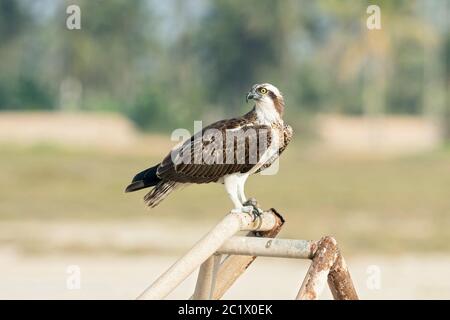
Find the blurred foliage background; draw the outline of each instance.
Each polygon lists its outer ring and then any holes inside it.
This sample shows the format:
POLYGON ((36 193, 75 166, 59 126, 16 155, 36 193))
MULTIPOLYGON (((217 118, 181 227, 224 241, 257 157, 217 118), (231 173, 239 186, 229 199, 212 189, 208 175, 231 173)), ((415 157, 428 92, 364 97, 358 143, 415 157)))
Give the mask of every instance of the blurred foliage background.
MULTIPOLYGON (((68 245, 56 239, 64 232, 46 232, 48 221, 59 221, 61 230, 75 228, 75 221, 98 219, 103 223, 89 223, 79 229, 94 228, 91 235, 109 250, 143 251, 141 240, 158 227, 156 220, 171 221, 186 235, 188 226, 205 222, 204 232, 232 206, 220 185, 194 186, 178 192, 149 213, 142 202, 143 192, 124 195, 123 190, 135 173, 161 160, 172 146, 168 133, 179 126, 192 130, 192 120, 201 120, 205 123, 245 113, 252 105, 245 105, 245 94, 254 83, 271 82, 282 90, 287 103, 285 120, 295 128, 294 140, 282 157, 279 175, 249 179, 247 194, 256 197, 264 208, 271 206, 279 208, 289 222, 283 231, 287 236, 317 239, 326 234, 334 234, 349 252, 449 251, 450 205, 448 198, 450 183, 450 153, 444 137, 449 138, 450 108, 448 101, 450 41, 448 0, 375 1, 381 7, 381 30, 369 30, 366 25, 368 5, 374 1, 326 0, 241 1, 235 0, 193 1, 122 0, 0 0, 0 165, 0 242, 13 243, 27 252, 54 250, 60 242, 64 252, 83 250, 96 252, 95 240, 84 245, 79 231, 73 232, 68 245), (68 30, 66 7, 76 3, 81 9, 81 30, 68 30), (115 233, 139 228, 144 220, 148 228, 120 237, 115 233), (121 226, 110 233, 106 221, 116 221, 121 226), (320 139, 335 147, 332 151, 320 144, 320 139)), ((151 245, 158 250, 165 244, 159 238, 151 245)), ((171 228, 165 235, 174 236, 171 228)), ((202 232, 194 232, 193 240, 202 232)))
POLYGON ((165 130, 188 123, 194 119, 215 119, 243 112, 245 91, 254 83, 269 82, 276 84, 286 94, 289 113, 306 115, 324 111, 351 114, 428 114, 448 123, 450 115, 448 100, 450 38, 447 0, 377 1, 382 13, 382 30, 368 30, 366 25, 368 1, 330 0, 315 1, 295 0, 278 1, 196 0, 192 1, 172 0, 96 1, 0 0, 0 110, 101 110, 122 112, 145 130, 165 130), (66 8, 70 3, 81 6, 81 30, 68 30, 65 26, 66 8))

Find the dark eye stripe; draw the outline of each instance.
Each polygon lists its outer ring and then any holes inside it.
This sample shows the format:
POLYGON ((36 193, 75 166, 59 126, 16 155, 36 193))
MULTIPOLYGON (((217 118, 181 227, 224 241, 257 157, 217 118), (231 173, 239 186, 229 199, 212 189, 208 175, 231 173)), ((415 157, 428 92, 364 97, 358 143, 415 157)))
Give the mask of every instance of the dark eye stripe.
POLYGON ((272 91, 268 91, 269 96, 274 100, 275 99, 277 99, 277 97, 272 91))

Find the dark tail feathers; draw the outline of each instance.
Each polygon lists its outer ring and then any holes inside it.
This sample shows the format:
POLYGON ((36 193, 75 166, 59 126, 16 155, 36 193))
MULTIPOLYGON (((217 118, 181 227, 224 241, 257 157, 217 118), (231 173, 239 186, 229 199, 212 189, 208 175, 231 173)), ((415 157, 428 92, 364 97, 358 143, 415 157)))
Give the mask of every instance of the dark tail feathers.
POLYGON ((131 192, 143 189, 149 187, 154 186, 160 182, 161 180, 156 174, 159 164, 155 166, 147 169, 137 174, 133 179, 131 184, 126 187, 125 192, 131 192))

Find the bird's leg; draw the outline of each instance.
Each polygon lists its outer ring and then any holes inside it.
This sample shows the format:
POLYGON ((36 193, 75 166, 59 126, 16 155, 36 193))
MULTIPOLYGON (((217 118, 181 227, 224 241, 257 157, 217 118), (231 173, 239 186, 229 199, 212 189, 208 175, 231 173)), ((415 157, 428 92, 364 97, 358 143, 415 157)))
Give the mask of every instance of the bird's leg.
POLYGON ((244 188, 245 182, 248 177, 248 175, 243 175, 238 178, 237 189, 238 187, 238 198, 242 205, 241 211, 249 213, 252 213, 254 217, 253 221, 255 221, 257 217, 261 215, 262 211, 258 207, 256 199, 252 198, 251 197, 248 201, 245 195, 244 188))
POLYGON ((255 198, 251 198, 244 202, 243 205, 244 206, 243 209, 245 210, 247 209, 250 214, 250 212, 252 213, 254 217, 253 221, 254 221, 261 216, 262 212, 263 212, 258 206, 257 200, 255 198))
POLYGON ((234 205, 235 208, 230 211, 233 213, 242 213, 240 212, 252 213, 254 217, 253 222, 262 214, 262 210, 258 208, 256 199, 251 198, 247 201, 244 191, 244 186, 247 176, 227 176, 224 180, 224 185, 227 192, 234 205))
POLYGON ((237 188, 237 195, 241 204, 244 205, 247 201, 247 199, 245 195, 244 189, 245 179, 240 179, 240 181, 238 181, 237 188))
POLYGON ((234 207, 235 208, 231 210, 231 213, 241 213, 243 210, 243 206, 241 201, 240 198, 238 190, 237 179, 231 176, 229 176, 224 179, 224 185, 227 192, 230 198, 233 203, 234 207))

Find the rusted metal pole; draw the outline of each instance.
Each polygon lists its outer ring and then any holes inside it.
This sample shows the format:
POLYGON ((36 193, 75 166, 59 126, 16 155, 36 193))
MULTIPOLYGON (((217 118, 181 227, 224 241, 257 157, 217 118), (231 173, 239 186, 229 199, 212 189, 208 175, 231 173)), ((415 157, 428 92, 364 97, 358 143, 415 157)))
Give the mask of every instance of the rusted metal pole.
POLYGON ((228 240, 219 248, 217 252, 222 254, 241 255, 254 256, 277 257, 303 259, 312 259, 315 248, 315 241, 286 239, 266 238, 254 237, 234 236, 228 240))
POLYGON ((198 267, 207 259, 216 252, 225 241, 237 232, 241 230, 245 230, 264 231, 271 230, 276 227, 278 219, 272 212, 264 212, 259 219, 254 220, 253 215, 246 213, 231 213, 224 217, 222 221, 200 240, 194 246, 189 252, 177 261, 137 298, 139 299, 163 299, 198 267))
POLYGON ((357 300, 359 299, 352 280, 347 266, 343 257, 338 250, 338 255, 335 262, 330 271, 328 277, 328 283, 333 296, 335 300, 357 300))
POLYGON ((207 300, 211 299, 211 295, 215 285, 215 279, 220 262, 221 255, 214 254, 214 255, 208 258, 200 267, 196 285, 194 293, 192 299, 197 300, 207 300))
POLYGON ((324 288, 327 282, 328 275, 336 259, 338 254, 336 242, 333 238, 327 236, 320 240, 317 245, 317 249, 315 253, 310 267, 298 293, 296 299, 301 300, 317 300, 324 288))
MULTIPOLYGON (((221 264, 217 275, 215 287, 212 295, 212 299, 220 299, 225 293, 251 264, 256 258, 255 256, 229 255, 221 264)), ((280 231, 284 223, 284 218, 273 208, 269 210, 276 219, 275 226, 269 230, 260 232, 251 232, 246 236, 255 237, 267 237, 274 238, 280 231)))
MULTIPOLYGON (((321 239, 317 244, 317 248, 313 253, 313 260, 298 294, 297 299, 313 300, 318 298, 324 287, 325 287, 326 279, 335 300, 357 300, 358 296, 355 289, 345 261, 340 252, 335 239, 331 237, 327 236, 321 239)), ((311 249, 314 251, 314 244, 311 249)))

